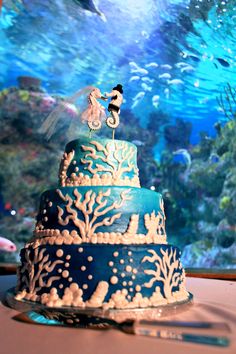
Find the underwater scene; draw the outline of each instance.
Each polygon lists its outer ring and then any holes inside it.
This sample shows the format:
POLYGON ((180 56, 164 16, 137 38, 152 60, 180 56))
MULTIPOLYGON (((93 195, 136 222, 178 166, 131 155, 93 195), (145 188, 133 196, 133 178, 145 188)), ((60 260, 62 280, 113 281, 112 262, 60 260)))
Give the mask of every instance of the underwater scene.
MULTIPOLYGON (((59 165, 65 146, 69 141, 89 132, 88 127, 80 120, 86 106, 88 89, 96 86, 102 93, 109 92, 118 84, 122 84, 124 100, 120 112, 120 123, 115 132, 115 138, 132 142, 138 147, 138 162, 141 186, 162 193, 164 201, 168 242, 179 247, 182 252, 182 261, 185 267, 198 268, 236 269, 236 33, 236 0, 83 0, 0 0, 0 263, 17 263, 19 259, 19 250, 32 236, 41 193, 57 186, 59 165), (51 127, 47 132, 43 129, 48 117, 54 118, 51 127)), ((102 128, 93 132, 93 136, 111 138, 111 130, 102 123, 102 128)))

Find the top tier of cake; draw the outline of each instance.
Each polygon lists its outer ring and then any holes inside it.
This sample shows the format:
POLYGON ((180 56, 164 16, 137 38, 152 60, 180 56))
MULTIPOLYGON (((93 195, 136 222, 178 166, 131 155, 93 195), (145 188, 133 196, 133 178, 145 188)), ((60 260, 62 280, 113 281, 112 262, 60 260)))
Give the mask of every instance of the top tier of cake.
POLYGON ((90 138, 82 137, 67 144, 61 161, 59 173, 59 182, 61 186, 102 186, 127 186, 140 187, 137 164, 137 149, 134 144, 124 141, 118 140, 90 138))

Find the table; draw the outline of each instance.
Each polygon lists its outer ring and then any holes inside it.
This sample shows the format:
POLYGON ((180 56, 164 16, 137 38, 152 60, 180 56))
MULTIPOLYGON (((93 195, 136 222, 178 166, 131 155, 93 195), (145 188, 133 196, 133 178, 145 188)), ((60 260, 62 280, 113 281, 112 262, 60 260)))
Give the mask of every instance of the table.
MULTIPOLYGON (((176 320, 223 321, 228 323, 231 329, 230 339, 231 343, 230 347, 224 348, 194 344, 129 335, 116 330, 99 330, 43 326, 17 322, 14 318, 18 312, 5 306, 1 302, 0 307, 1 328, 0 335, 0 351, 4 354, 40 354, 44 353, 71 354, 118 354, 122 353, 127 354, 185 354, 196 354, 208 352, 206 354, 236 354, 236 282, 221 280, 193 278, 187 278, 187 288, 194 296, 194 305, 190 307, 187 311, 174 315, 170 318, 176 320)), ((14 286, 16 282, 16 276, 0 276, 0 298, 2 301, 5 291, 14 286)))

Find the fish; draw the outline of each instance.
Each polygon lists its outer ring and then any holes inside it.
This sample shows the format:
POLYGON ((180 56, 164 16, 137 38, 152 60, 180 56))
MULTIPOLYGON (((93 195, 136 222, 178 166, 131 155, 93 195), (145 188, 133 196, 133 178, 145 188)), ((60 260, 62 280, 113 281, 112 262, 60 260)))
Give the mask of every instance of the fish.
POLYGON ((141 30, 141 34, 144 38, 148 39, 149 38, 149 34, 144 30, 142 32, 141 30))
POLYGON ((152 87, 148 86, 147 84, 143 82, 141 85, 141 86, 144 90, 145 91, 150 91, 148 92, 152 91, 152 87))
POLYGON ((11 252, 15 252, 17 249, 16 245, 13 242, 6 238, 0 236, 0 251, 11 252))
POLYGON ((79 7, 85 10, 89 11, 93 13, 95 13, 100 16, 103 21, 105 22, 107 21, 105 16, 96 6, 93 1, 94 0, 73 0, 79 7))
POLYGON ((188 72, 195 71, 195 68, 194 67, 190 65, 186 65, 186 66, 181 68, 180 71, 183 72, 188 72))
POLYGON ((186 66, 190 65, 189 64, 184 62, 179 62, 174 65, 178 68, 180 68, 186 66))
POLYGON ((134 140, 131 142, 137 146, 141 146, 145 145, 145 143, 139 140, 134 140))
POLYGON ((193 61, 198 62, 201 60, 196 56, 192 55, 188 55, 188 57, 192 59, 193 61))
POLYGON ((161 68, 167 70, 171 70, 172 68, 172 66, 168 64, 164 64, 160 66, 161 68))
POLYGON ((155 80, 148 78, 150 77, 142 77, 141 80, 145 82, 153 83, 154 81, 155 80))
POLYGON ((140 77, 138 76, 132 76, 129 80, 129 82, 140 80, 140 77))
POLYGON ((164 73, 158 76, 160 79, 170 79, 171 77, 172 76, 168 73, 164 73))
POLYGON ((175 151, 174 150, 173 155, 174 155, 178 158, 175 159, 176 162, 184 163, 187 167, 187 169, 190 169, 192 160, 191 161, 191 156, 189 152, 187 151, 189 150, 183 149, 179 149, 175 151))
POLYGON ((220 58, 216 58, 219 63, 224 67, 230 67, 230 64, 224 59, 220 58))
POLYGON ((131 107, 132 109, 137 106, 140 101, 142 100, 145 95, 145 93, 146 92, 142 91, 138 93, 133 99, 134 102, 131 107))
POLYGON ((133 62, 129 62, 130 67, 134 69, 138 69, 139 67, 136 63, 132 61, 133 62))
POLYGON ((209 161, 212 163, 218 163, 220 160, 220 158, 218 154, 213 152, 212 152, 209 157, 209 161))
POLYGON ((158 95, 154 95, 152 98, 152 103, 155 108, 158 108, 159 104, 159 102, 160 96, 158 95))
POLYGON ((148 71, 146 69, 138 67, 139 68, 134 69, 136 68, 131 69, 131 73, 139 73, 141 75, 147 75, 148 73, 148 71))
POLYGON ((152 97, 152 101, 155 102, 159 100, 160 98, 160 96, 159 95, 155 95, 152 97))
POLYGON ((156 62, 152 62, 150 63, 145 65, 145 67, 149 68, 150 67, 155 68, 159 66, 156 62))
POLYGON ((172 79, 174 80, 169 80, 166 82, 170 85, 180 85, 185 83, 181 80, 179 79, 172 79))
POLYGON ((145 96, 145 92, 143 91, 139 92, 133 99, 133 101, 136 101, 141 99, 145 96))
POLYGON ((164 91, 165 96, 168 100, 170 96, 170 90, 167 88, 165 88, 164 91))

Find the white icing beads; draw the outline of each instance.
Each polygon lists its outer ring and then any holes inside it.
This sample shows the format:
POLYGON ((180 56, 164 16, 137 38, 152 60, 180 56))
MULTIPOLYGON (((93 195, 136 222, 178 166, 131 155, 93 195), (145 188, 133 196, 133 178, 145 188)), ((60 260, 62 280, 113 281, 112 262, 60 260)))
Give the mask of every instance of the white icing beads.
POLYGON ((79 253, 82 253, 83 252, 83 248, 81 246, 78 250, 79 253))
POLYGON ((126 286, 127 284, 126 280, 125 282, 124 280, 122 283, 123 286, 126 286))
POLYGON ((93 279, 93 276, 92 275, 88 275, 88 279, 91 280, 93 279))
POLYGON ((89 261, 87 262, 92 262, 93 261, 93 257, 92 256, 88 256, 87 260, 89 261))
POLYGON ((69 275, 69 271, 65 270, 62 272, 62 277, 67 278, 69 275))
POLYGON ((87 284, 83 284, 82 288, 84 289, 88 289, 88 285, 87 284))
POLYGON ((118 257, 119 255, 119 253, 117 251, 113 253, 114 258, 115 257, 118 257))
POLYGON ((61 289, 65 286, 63 284, 59 284, 59 288, 61 289))
POLYGON ((120 259, 119 263, 120 261, 120 264, 124 264, 125 260, 124 262, 124 259, 120 259))
POLYGON ((70 260, 71 258, 70 254, 69 256, 68 254, 66 257, 66 260, 70 260))
POLYGON ((81 271, 85 271, 86 270, 86 266, 81 266, 81 271))
POLYGON ((113 268, 112 271, 113 273, 117 273, 118 270, 115 268, 113 268))
POLYGON ((118 277, 114 276, 113 275, 110 279, 110 283, 113 284, 113 285, 118 283, 118 277))
POLYGON ((72 277, 69 277, 68 280, 70 282, 72 282, 73 278, 72 280, 72 277))
POLYGON ((49 207, 52 207, 53 203, 50 201, 48 204, 49 207))
POLYGON ((125 269, 126 269, 127 272, 131 272, 132 271, 132 267, 129 265, 127 265, 125 269))
POLYGON ((58 269, 58 273, 62 273, 62 269, 58 269))
POLYGON ((68 263, 69 262, 65 263, 65 267, 67 268, 71 265, 68 263))
POLYGON ((140 285, 136 285, 135 289, 138 293, 139 292, 141 291, 141 286, 140 285))
POLYGON ((56 253, 57 257, 62 257, 64 253, 62 249, 58 249, 56 253))
POLYGON ((128 253, 128 256, 131 256, 132 254, 132 252, 130 250, 128 253))
POLYGON ((111 261, 107 264, 111 267, 114 265, 114 262, 111 261))

